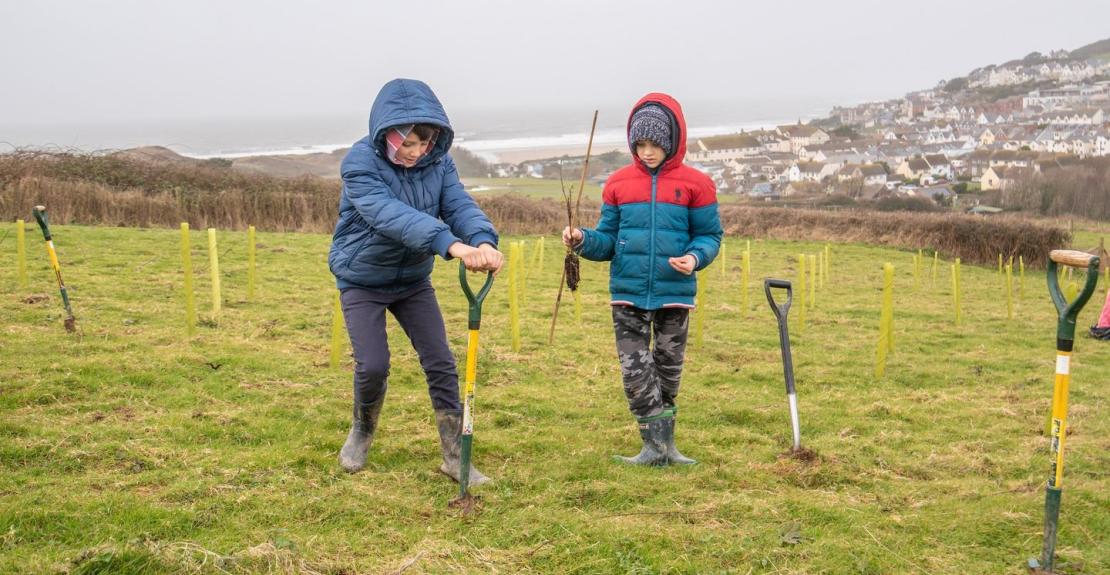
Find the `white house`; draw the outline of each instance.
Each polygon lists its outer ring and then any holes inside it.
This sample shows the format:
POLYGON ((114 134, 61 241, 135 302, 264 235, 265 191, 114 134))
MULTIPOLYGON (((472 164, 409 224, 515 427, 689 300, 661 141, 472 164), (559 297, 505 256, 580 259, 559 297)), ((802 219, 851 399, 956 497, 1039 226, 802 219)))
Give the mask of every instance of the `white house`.
POLYGON ((981 187, 982 191, 1003 190, 1008 189, 1018 181, 1032 176, 1033 172, 1032 168, 994 166, 987 170, 982 177, 981 182, 981 187))
POLYGON ((991 70, 986 79, 986 84, 991 87, 1018 84, 1028 81, 1029 77, 1022 68, 1003 67, 999 67, 991 70))
POLYGON ((1095 133, 1095 146, 1092 155, 1097 156, 1105 156, 1110 155, 1110 133, 1104 129, 1095 133))
POLYGON ((857 177, 862 179, 865 185, 885 185, 887 181, 887 173, 883 166, 879 164, 866 164, 856 168, 853 173, 853 177, 857 177))
POLYGON ((1048 112, 1041 117, 1042 120, 1052 125, 1079 126, 1098 126, 1106 123, 1106 116, 1104 111, 1100 108, 1079 110, 1048 112))
POLYGON ((790 142, 790 152, 797 154, 800 149, 806 146, 817 144, 823 144, 828 142, 830 138, 828 134, 819 128, 800 124, 795 125, 779 126, 778 129, 790 142))
POLYGON ((930 166, 923 158, 917 157, 912 158, 908 158, 904 161, 896 168, 895 173, 908 180, 914 180, 919 179, 930 173, 930 166))
POLYGON ((715 136, 691 140, 687 147, 687 158, 691 161, 724 161, 754 156, 758 155, 763 151, 761 143, 754 137, 742 133, 719 136, 715 136))
POLYGON ((809 162, 799 161, 794 163, 787 171, 787 180, 790 182, 799 182, 803 181, 816 182, 820 181, 827 165, 816 162, 809 162))
POLYGON ((942 154, 928 154, 923 158, 929 165, 929 174, 936 178, 941 179, 952 180, 954 177, 952 166, 947 157, 942 154))

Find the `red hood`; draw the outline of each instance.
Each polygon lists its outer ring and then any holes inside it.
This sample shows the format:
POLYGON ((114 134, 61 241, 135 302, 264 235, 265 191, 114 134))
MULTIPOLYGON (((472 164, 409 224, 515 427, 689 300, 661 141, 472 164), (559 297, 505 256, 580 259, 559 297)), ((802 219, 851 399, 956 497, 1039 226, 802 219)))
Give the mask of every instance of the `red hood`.
MULTIPOLYGON (((686 124, 680 104, 672 96, 662 93, 649 93, 640 99, 633 107, 626 124, 626 138, 631 126, 632 114, 647 103, 653 103, 663 106, 673 114, 678 124, 678 135, 676 148, 660 167, 659 174, 668 171, 682 164, 686 150, 686 124)), ((633 162, 642 172, 651 173, 636 157, 634 144, 629 141, 629 148, 633 158, 633 162)))

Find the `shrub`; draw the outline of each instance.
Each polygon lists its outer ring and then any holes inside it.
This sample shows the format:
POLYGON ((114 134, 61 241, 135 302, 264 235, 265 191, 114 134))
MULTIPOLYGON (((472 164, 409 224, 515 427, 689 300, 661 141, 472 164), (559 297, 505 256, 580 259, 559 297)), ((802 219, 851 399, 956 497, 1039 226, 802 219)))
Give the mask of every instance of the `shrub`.
POLYGON ((931 200, 926 198, 918 197, 887 196, 879 199, 875 203, 875 210, 887 212, 892 211, 927 212, 938 211, 940 208, 931 200))
MULTIPOLYGON (((208 162, 157 164, 101 155, 18 153, 0 156, 0 216, 6 220, 29 217, 34 204, 48 205, 52 222, 118 226, 175 227, 185 220, 196 228, 242 229, 253 224, 262 230, 331 233, 336 220, 340 186, 339 181, 312 177, 290 179, 242 173, 208 162)), ((782 239, 871 243, 912 249, 931 248, 971 263, 993 264, 998 254, 1023 256, 1030 264, 1044 261, 1048 251, 1071 243, 1066 231, 1013 216, 985 218, 960 214, 859 211, 830 211, 721 205, 722 222, 728 235, 782 239)), ((512 195, 480 196, 476 200, 503 234, 558 234, 566 224, 566 208, 558 201, 512 195)), ((1015 203, 1045 202, 1041 189, 1018 187, 1010 199, 1015 203)), ((580 225, 595 226, 601 206, 595 201, 583 200, 580 225)), ((1051 212, 1066 199, 1075 207, 1078 197, 1058 192, 1048 205, 1051 212)), ((821 201, 827 205, 860 205, 847 197, 831 196, 821 201)), ((918 197, 912 206, 931 204, 928 200, 918 197)), ((907 200, 900 200, 899 210, 907 209, 907 200)))
POLYGON ((960 257, 967 263, 995 264, 999 253, 1016 258, 1022 255, 1029 266, 1044 262, 1049 251, 1070 244, 1070 236, 1065 230, 1038 223, 1018 216, 994 216, 989 218, 964 214, 857 211, 830 212, 815 210, 721 206, 722 221, 727 234, 745 237, 761 237, 788 240, 855 242, 883 245, 912 249, 935 249, 949 257, 960 257))

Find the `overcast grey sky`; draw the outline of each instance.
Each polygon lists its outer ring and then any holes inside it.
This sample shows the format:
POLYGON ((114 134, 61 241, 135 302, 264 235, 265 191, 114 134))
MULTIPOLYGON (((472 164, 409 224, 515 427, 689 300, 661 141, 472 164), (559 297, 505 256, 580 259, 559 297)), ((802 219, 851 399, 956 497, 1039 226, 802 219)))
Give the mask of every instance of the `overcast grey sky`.
POLYGON ((1110 3, 1105 0, 913 1, 837 0, 743 2, 686 0, 622 2, 596 0, 518 1, 246 1, 2 0, 0 7, 0 141, 4 124, 103 123, 193 118, 294 117, 363 114, 382 83, 399 75, 426 80, 449 108, 554 108, 626 106, 648 90, 669 91, 685 101, 804 99, 849 101, 895 97, 981 66, 1023 56, 1032 50, 1072 49, 1110 35, 1110 3))

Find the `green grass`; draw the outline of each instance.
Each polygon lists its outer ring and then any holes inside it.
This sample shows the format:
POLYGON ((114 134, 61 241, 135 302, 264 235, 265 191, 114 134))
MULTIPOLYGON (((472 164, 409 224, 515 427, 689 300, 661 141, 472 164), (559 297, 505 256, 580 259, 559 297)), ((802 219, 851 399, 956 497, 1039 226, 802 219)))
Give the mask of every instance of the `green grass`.
MULTIPOLYGON (((582 325, 565 297, 555 347, 545 345, 561 263, 555 237, 548 237, 544 269, 528 278, 521 352, 510 350, 507 276, 501 276, 485 305, 476 405, 476 463, 496 481, 476 490, 484 498, 481 513, 464 519, 446 506, 457 488, 437 472, 439 454, 429 401, 415 354, 391 319, 391 386, 368 468, 355 476, 340 472, 335 457, 349 427, 350 359, 339 370, 328 367, 333 284, 326 267, 327 235, 258 233, 259 294, 247 302, 245 232, 219 234, 224 308, 218 323, 207 322, 190 341, 184 333, 177 231, 65 226, 53 230, 81 334, 65 335, 59 299, 35 229, 28 225, 29 289, 16 287, 13 232, 0 241, 0 492, 0 573, 720 573, 753 574, 1022 573, 1025 559, 1039 554, 1048 446, 1042 430, 1052 388, 1056 319, 1040 272, 1030 270, 1013 320, 1006 320, 1005 294, 995 269, 965 266, 963 325, 953 326, 947 262, 936 284, 913 289, 909 251, 834 244, 832 272, 804 326, 791 326, 804 443, 819 455, 812 464, 786 457, 790 434, 775 322, 757 282, 771 276, 796 280, 795 254, 817 252, 823 244, 752 241, 753 276, 748 307, 741 306, 738 266, 743 240, 728 239, 727 280, 717 262, 702 274, 707 294, 704 346, 688 350, 677 436, 683 452, 702 461, 694 468, 638 469, 613 464, 610 455, 635 453, 639 441, 625 403, 613 349, 605 264, 583 263, 582 325), (895 348, 882 381, 873 378, 883 261, 896 265, 895 348), (802 542, 786 545, 782 537, 796 523, 802 542), (25 304, 32 293, 49 299, 25 304)), ((1110 572, 1110 401, 1110 346, 1080 336, 1074 359, 1059 553, 1068 573, 1110 572)), ((453 349, 464 354, 466 313, 454 262, 440 262, 434 277, 453 349)), ((193 231, 199 315, 209 317, 210 292, 204 234, 193 231)), ((1101 289, 1079 319, 1080 332, 1095 321, 1104 294, 1101 289)))
MULTIPOLYGON (((522 195, 531 198, 542 198, 558 200, 562 200, 562 193, 559 180, 531 178, 464 178, 464 183, 468 191, 476 195, 489 194, 497 195, 510 193, 522 195)), ((601 200, 601 187, 587 182, 583 195, 583 199, 601 200)), ((577 175, 572 177, 568 175, 563 183, 569 193, 572 187, 576 190, 578 186, 579 180, 577 175)))
MULTIPOLYGON (((559 180, 531 178, 464 178, 463 180, 468 192, 477 195, 519 194, 530 198, 553 199, 561 202, 562 196, 559 180)), ((601 202, 602 187, 587 182, 583 198, 601 202)), ((718 194, 718 200, 722 203, 734 203, 742 201, 746 198, 736 194, 718 194)), ((576 176, 572 181, 569 177, 563 182, 568 190, 578 187, 578 180, 576 176)))

